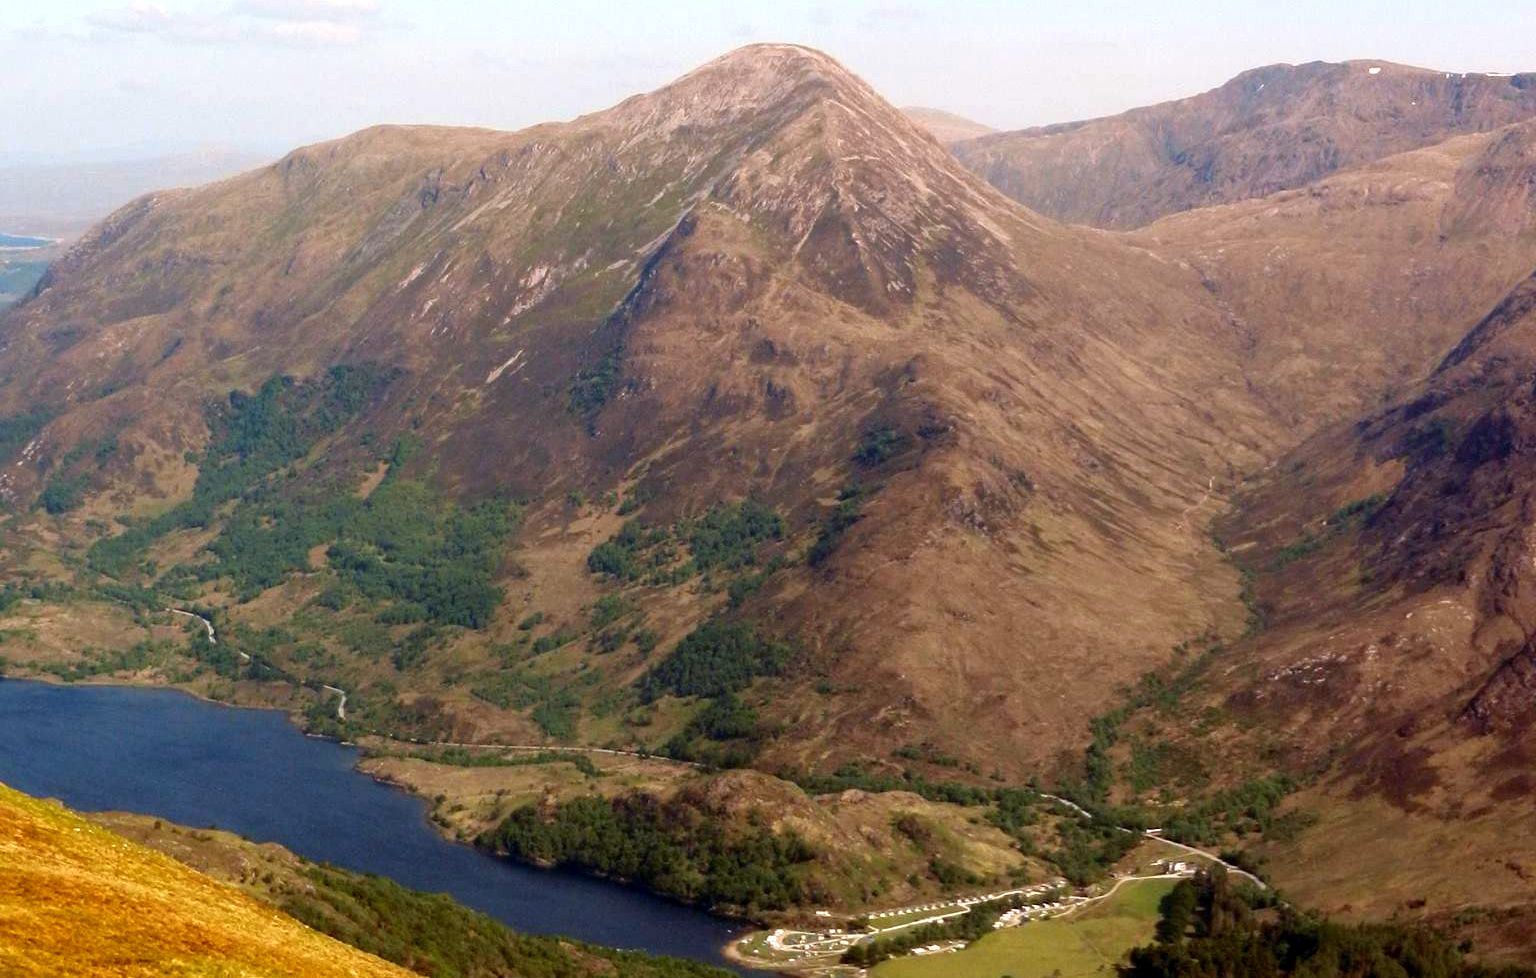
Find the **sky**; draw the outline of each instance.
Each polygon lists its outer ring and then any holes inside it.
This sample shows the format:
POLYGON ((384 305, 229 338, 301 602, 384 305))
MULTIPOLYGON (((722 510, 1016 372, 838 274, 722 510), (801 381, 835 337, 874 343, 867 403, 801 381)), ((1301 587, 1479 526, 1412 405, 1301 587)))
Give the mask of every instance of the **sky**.
POLYGON ((941 107, 1002 129, 1096 116, 1203 91, 1250 67, 1278 62, 1378 58, 1455 71, 1536 70, 1536 4, 1529 0, 1481 0, 1475 3, 1357 0, 1204 0, 1049 0, 834 0, 627 0, 0 0, 0 162, 132 158, 213 146, 275 153, 381 122, 424 122, 514 128, 595 110, 665 82, 721 53, 753 41, 790 41, 818 47, 841 60, 896 104, 941 107))

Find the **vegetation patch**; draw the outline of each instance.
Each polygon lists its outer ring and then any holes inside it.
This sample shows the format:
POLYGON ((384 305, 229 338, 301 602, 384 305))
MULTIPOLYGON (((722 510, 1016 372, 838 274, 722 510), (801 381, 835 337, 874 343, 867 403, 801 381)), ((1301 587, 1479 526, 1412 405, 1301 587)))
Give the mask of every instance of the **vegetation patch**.
POLYGON ((604 575, 622 582, 644 581, 650 584, 675 583, 692 576, 693 567, 673 568, 678 558, 678 552, 669 529, 660 527, 647 528, 637 519, 625 523, 615 536, 594 548, 588 556, 588 569, 595 574, 604 575))
POLYGON ((10 459, 28 443, 54 416, 55 412, 49 408, 37 408, 24 414, 0 418, 0 459, 10 459))
POLYGON ((1343 925, 1278 904, 1272 892, 1234 886, 1220 870, 1180 882, 1161 904, 1155 942, 1130 952, 1128 965, 1120 972, 1128 978, 1204 978, 1208 976, 1384 976, 1410 975, 1419 978, 1519 978, 1536 973, 1519 966, 1489 966, 1470 961, 1462 948, 1427 927, 1398 922, 1343 925))
POLYGON ((610 799, 580 797, 546 810, 532 804, 519 809, 480 839, 484 845, 517 858, 543 865, 571 868, 642 885, 657 892, 710 907, 751 914, 792 907, 806 900, 802 877, 817 853, 792 831, 776 831, 753 819, 739 825, 728 825, 683 797, 664 802, 642 791, 610 799))
POLYGON ((301 382, 288 377, 272 377, 253 396, 234 390, 225 403, 209 410, 210 442, 200 462, 192 498, 149 521, 132 526, 119 535, 96 542, 88 554, 91 565, 109 576, 122 576, 154 541, 175 530, 210 526, 218 507, 260 486, 274 473, 306 456, 316 444, 362 411, 394 378, 397 373, 372 366, 335 366, 318 380, 301 382))
POLYGON ((471 691, 477 697, 504 709, 531 710, 530 716, 545 734, 558 740, 569 740, 575 736, 581 698, 575 689, 557 684, 551 677, 528 672, 499 672, 490 675, 475 684, 471 691))
POLYGON ((747 767, 760 749, 764 732, 756 709, 740 700, 733 692, 728 692, 712 700, 675 735, 665 744, 664 753, 674 758, 703 764, 717 768, 747 767))
POLYGON ((757 564, 759 549, 763 544, 781 539, 784 531, 783 520, 773 509, 749 499, 742 502, 718 505, 687 526, 687 540, 694 564, 701 571, 721 570, 733 571, 757 564))
POLYGON ((889 426, 880 426, 866 431, 862 436, 851 458, 857 465, 867 468, 876 468, 913 445, 912 437, 889 426))
POLYGON ((669 527, 647 526, 638 520, 627 521, 616 535, 593 549, 588 558, 589 571, 626 583, 641 582, 652 585, 678 584, 698 574, 730 574, 761 565, 764 547, 783 538, 784 528, 782 517, 770 507, 751 499, 714 506, 697 519, 682 521, 669 527))
POLYGON ((836 549, 846 531, 860 519, 865 490, 858 483, 852 483, 840 491, 836 505, 823 519, 818 529, 817 535, 807 553, 807 561, 813 568, 822 565, 836 549))
POLYGON ((757 677, 778 675, 789 661, 790 649, 784 644, 759 636, 748 623, 715 619, 701 625, 682 640, 671 655, 636 681, 642 700, 650 702, 664 695, 717 697, 744 689, 757 677))
POLYGON ((596 416, 618 391, 623 367, 624 351, 622 347, 615 347, 590 366, 581 368, 572 379, 568 391, 568 408, 572 414, 585 420, 590 432, 595 424, 596 416))
POLYGON ((520 935, 489 917, 462 906, 446 895, 415 892, 382 877, 355 874, 328 866, 312 866, 304 872, 309 888, 291 888, 279 898, 279 908, 308 926, 368 952, 432 978, 483 978, 494 975, 517 975, 521 978, 582 978, 599 974, 620 978, 700 978, 726 973, 699 963, 584 945, 565 938, 520 935))

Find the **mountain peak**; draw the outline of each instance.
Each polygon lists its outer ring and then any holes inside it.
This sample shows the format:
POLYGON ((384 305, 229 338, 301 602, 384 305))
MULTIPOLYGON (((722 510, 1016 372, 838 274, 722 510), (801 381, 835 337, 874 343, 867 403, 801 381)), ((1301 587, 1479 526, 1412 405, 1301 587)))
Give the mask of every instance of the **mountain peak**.
POLYGON ((753 44, 734 50, 699 67, 655 91, 630 98, 612 109, 590 116, 646 129, 669 131, 679 127, 713 128, 780 112, 793 115, 823 100, 834 99, 848 104, 885 105, 877 93, 842 64, 820 51, 793 44, 753 44))
POLYGON ((721 76, 733 76, 746 80, 760 80, 766 77, 818 78, 834 84, 862 84, 852 72, 831 56, 813 48, 789 43, 754 43, 733 50, 708 62, 678 79, 678 85, 698 75, 718 80, 721 76))

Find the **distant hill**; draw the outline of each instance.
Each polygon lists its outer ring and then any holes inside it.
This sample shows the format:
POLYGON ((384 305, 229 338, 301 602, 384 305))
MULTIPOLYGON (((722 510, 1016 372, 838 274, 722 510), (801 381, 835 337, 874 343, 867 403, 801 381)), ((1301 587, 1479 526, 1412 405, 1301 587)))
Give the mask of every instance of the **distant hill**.
POLYGON ((1437 143, 1459 134, 1487 131, 1536 116, 1536 73, 1502 76, 1435 71, 1376 61, 1269 66, 1244 72, 1220 87, 1193 97, 1132 110, 1116 116, 984 136, 958 143, 953 150, 968 167, 1021 203, 1060 220, 1109 228, 1134 228, 1174 212, 1255 197, 1304 185, 1338 169, 1437 143))
POLYGON ((266 160, 262 155, 240 150, 211 149, 159 157, 90 163, 31 163, 0 166, 0 232, 71 237, 130 200, 148 191, 199 185, 255 167, 266 160))
POLYGON ((943 143, 950 144, 996 132, 994 128, 944 110, 924 107, 909 106, 901 109, 904 114, 932 134, 943 143))

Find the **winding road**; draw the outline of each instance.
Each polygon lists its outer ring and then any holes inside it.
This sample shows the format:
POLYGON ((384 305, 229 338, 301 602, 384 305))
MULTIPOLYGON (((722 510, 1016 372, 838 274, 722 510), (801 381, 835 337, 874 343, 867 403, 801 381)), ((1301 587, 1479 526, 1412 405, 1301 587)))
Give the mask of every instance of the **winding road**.
POLYGON ((337 694, 339 698, 337 704, 337 719, 342 722, 346 722, 346 712, 347 694, 345 690, 339 687, 327 684, 322 684, 321 688, 327 691, 337 694))
MULTIPOLYGON (((210 644, 218 644, 214 625, 208 618, 196 613, 175 608, 165 608, 166 611, 174 615, 178 615, 195 619, 201 622, 206 630, 207 636, 210 644)), ((251 656, 243 651, 235 650, 237 654, 243 662, 251 662, 251 656)))
POLYGON ((1250 881, 1261 890, 1267 890, 1268 886, 1257 876, 1230 863, 1204 850, 1168 839, 1155 830, 1149 830, 1143 835, 1183 851, 1209 859, 1222 866, 1231 874, 1239 876, 1250 881))
POLYGON ((401 737, 377 731, 365 731, 370 735, 398 743, 429 747, 474 748, 492 750, 523 752, 558 752, 578 754, 593 754, 649 760, 702 769, 702 764, 670 758, 658 754, 618 749, 559 745, 539 745, 432 741, 401 737))
MULTIPOLYGON (((1262 890, 1268 889, 1267 885, 1257 876, 1230 863, 1210 852, 1182 843, 1164 837, 1160 829, 1148 829, 1139 833, 1147 838, 1163 843, 1185 852, 1202 857, 1222 866, 1231 874, 1247 879, 1262 890)), ((1090 821, 1096 819, 1092 813, 1068 799, 1043 792, 1036 792, 1040 797, 1063 805, 1090 821)), ((1132 834, 1135 830, 1120 826, 1115 827, 1120 831, 1132 834)))

